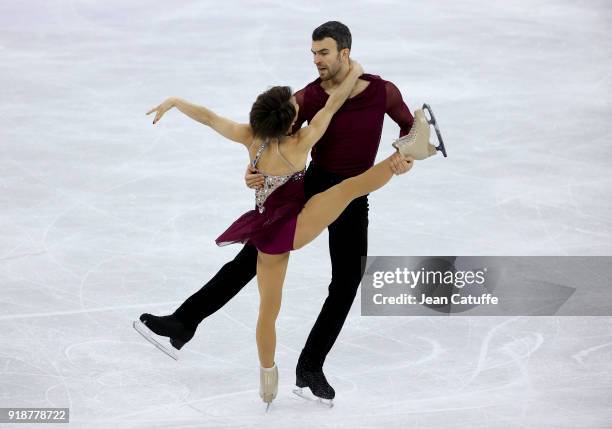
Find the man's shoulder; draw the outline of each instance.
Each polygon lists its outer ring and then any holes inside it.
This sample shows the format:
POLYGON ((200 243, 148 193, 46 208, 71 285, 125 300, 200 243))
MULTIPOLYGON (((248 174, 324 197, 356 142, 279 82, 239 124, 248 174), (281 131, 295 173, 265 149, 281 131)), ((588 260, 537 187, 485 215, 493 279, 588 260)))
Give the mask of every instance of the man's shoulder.
POLYGON ((380 75, 376 75, 367 73, 365 73, 359 77, 362 78, 362 79, 370 81, 383 81, 385 80, 381 78, 380 75))
POLYGON ((393 85, 392 82, 388 81, 389 80, 384 79, 379 75, 364 73, 364 74, 360 76, 360 79, 367 81, 371 84, 373 84, 380 88, 382 91, 383 87, 385 90, 388 89, 388 84, 393 85))
MULTIPOLYGON (((368 81, 378 81, 382 83, 389 82, 384 79, 379 75, 365 73, 360 76, 361 79, 368 81)), ((316 79, 304 86, 300 91, 306 91, 310 89, 320 89, 321 78, 316 78, 316 79)))
POLYGON ((383 78, 380 75, 365 73, 359 78, 361 78, 368 81, 375 82, 382 84, 393 83, 388 80, 383 78))
POLYGON ((316 78, 316 79, 304 86, 301 90, 302 91, 306 91, 318 87, 316 86, 320 86, 321 79, 320 78, 316 78))

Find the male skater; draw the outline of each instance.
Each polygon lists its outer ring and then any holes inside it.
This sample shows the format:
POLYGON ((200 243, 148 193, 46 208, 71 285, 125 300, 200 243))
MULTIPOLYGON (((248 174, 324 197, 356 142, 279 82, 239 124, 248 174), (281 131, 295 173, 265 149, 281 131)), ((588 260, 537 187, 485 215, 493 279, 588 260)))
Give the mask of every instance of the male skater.
MULTIPOLYGON (((311 154, 312 160, 306 172, 305 187, 308 198, 350 177, 360 174, 373 165, 380 141, 385 112, 400 126, 400 137, 408 134, 413 122, 413 117, 396 86, 378 76, 365 74, 360 78, 352 94, 333 118, 326 132, 313 148, 311 154)), ((296 383, 299 388, 308 387, 316 397, 329 400, 334 399, 335 391, 327 381, 322 369, 326 357, 339 334, 353 302, 363 274, 362 257, 367 255, 368 200, 367 195, 353 201, 328 229, 332 274, 328 296, 303 348, 296 367, 296 383)), ((171 315, 157 316, 145 313, 140 316, 140 321, 155 334, 168 337, 172 346, 179 350, 192 338, 199 323, 222 307, 242 289, 256 274, 257 249, 246 244, 233 260, 225 264, 217 274, 197 292, 190 297, 171 315)), ((293 132, 297 131, 305 121, 309 122, 324 105, 329 95, 348 74, 348 59, 351 47, 351 35, 348 27, 338 21, 329 21, 314 30, 312 36, 312 50, 319 77, 295 94, 300 111, 293 132)), ((249 187, 259 186, 263 180, 261 175, 252 175, 247 172, 246 180, 249 187)), ((393 167, 395 174, 408 172, 409 164, 399 160, 393 167)))

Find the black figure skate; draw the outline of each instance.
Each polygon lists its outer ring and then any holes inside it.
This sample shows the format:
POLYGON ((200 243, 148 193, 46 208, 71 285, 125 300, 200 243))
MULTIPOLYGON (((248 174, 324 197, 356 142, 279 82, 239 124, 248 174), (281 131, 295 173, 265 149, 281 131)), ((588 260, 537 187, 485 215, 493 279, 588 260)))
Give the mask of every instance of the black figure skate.
POLYGON ((162 316, 157 316, 146 313, 140 316, 139 320, 133 322, 134 329, 144 337, 148 341, 168 356, 175 360, 178 360, 177 351, 181 349, 193 336, 195 332, 188 330, 174 315, 162 316))
POLYGON ((296 370, 296 385, 298 388, 293 390, 294 394, 305 399, 315 401, 330 408, 333 407, 333 400, 335 396, 335 392, 332 386, 328 383, 322 370, 308 370, 304 368, 298 363, 296 370), (304 388, 308 387, 313 395, 308 395, 304 389, 304 388))
POLYGON ((395 148, 405 157, 410 157, 416 160, 422 160, 431 156, 437 153, 437 151, 441 151, 444 157, 447 157, 446 149, 433 112, 428 104, 423 104, 422 109, 419 109, 414 112, 414 122, 408 134, 394 141, 391 145, 395 148), (438 147, 434 146, 429 142, 430 130, 429 125, 433 125, 439 142, 438 147), (423 109, 428 110, 431 119, 427 120, 423 109))

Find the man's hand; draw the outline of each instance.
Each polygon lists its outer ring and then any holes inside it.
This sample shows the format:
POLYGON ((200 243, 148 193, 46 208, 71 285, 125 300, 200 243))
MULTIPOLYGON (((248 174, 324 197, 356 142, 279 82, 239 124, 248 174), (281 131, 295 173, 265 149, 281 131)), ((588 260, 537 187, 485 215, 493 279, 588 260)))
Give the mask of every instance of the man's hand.
POLYGON ((261 187, 264 183, 264 178, 263 174, 259 173, 256 168, 249 164, 245 173, 245 182, 248 187, 254 189, 261 187))
POLYGON ((392 170, 394 174, 399 175, 408 172, 412 167, 415 161, 411 158, 403 158, 402 155, 397 152, 390 157, 390 165, 392 170))

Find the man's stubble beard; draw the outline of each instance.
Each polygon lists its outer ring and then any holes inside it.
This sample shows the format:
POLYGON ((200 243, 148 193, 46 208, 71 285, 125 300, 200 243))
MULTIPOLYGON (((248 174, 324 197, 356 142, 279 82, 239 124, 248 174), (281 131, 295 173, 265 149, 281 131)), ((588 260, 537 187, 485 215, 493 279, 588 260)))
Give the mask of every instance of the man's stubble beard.
POLYGON ((321 77, 321 80, 324 81, 332 80, 340 71, 342 67, 342 63, 340 59, 340 57, 338 54, 337 61, 338 59, 337 64, 338 64, 333 74, 331 74, 331 70, 328 66, 327 68, 327 72, 328 72, 326 77, 321 77))

